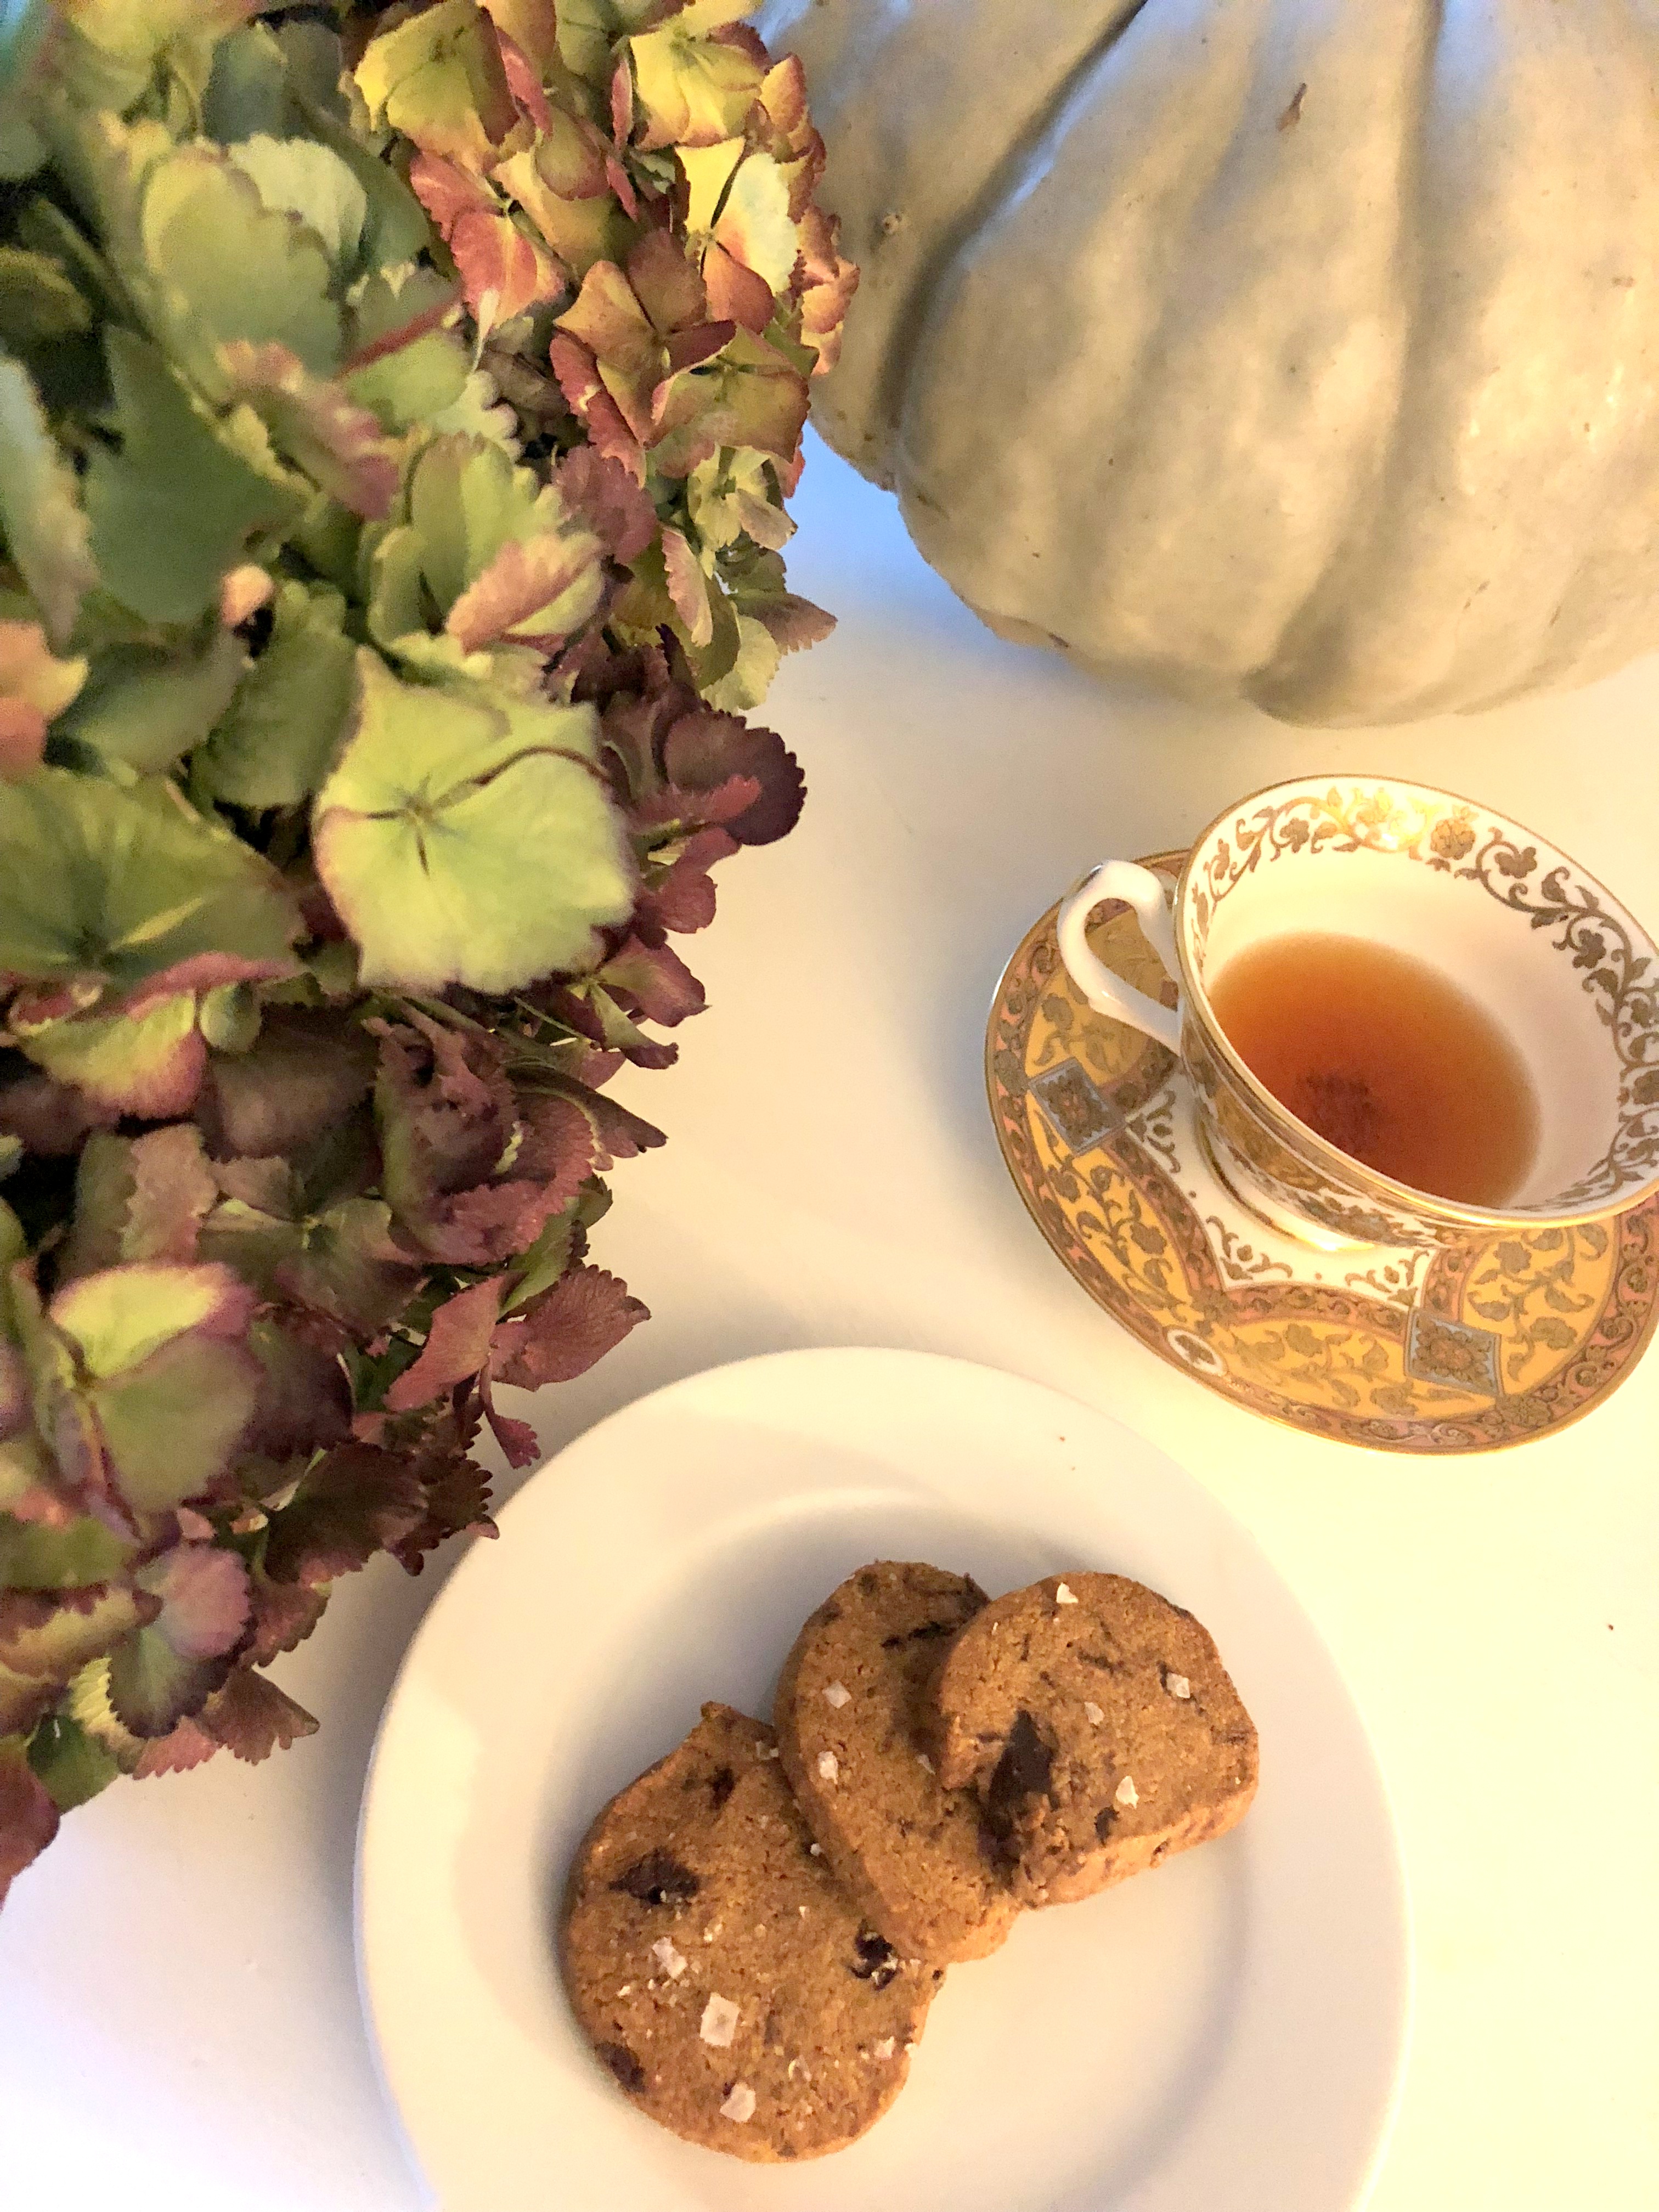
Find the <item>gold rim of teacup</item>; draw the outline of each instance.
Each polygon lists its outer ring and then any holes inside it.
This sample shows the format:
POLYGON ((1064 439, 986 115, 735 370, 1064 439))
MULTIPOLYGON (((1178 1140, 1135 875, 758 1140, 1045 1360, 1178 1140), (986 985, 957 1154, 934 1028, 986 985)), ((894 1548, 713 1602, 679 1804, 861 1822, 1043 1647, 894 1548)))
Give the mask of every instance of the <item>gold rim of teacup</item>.
POLYGON ((1428 1194, 1370 1167, 1329 1142, 1284 1106, 1256 1078, 1228 1040, 1188 956, 1188 893, 1194 866, 1216 833, 1262 802, 1301 793, 1317 799, 1316 785, 1375 787, 1418 796, 1445 810, 1466 809, 1546 849, 1616 916, 1651 957, 1659 962, 1659 944, 1607 886, 1552 839, 1480 800, 1406 778, 1346 770, 1332 775, 1282 778, 1231 802, 1200 831, 1190 847, 1176 885, 1171 908, 1183 1018, 1195 1019, 1206 1040, 1275 1138, 1313 1162, 1332 1179, 1392 1207, 1479 1233, 1577 1225, 1622 1216, 1659 1191, 1659 1163, 1641 1182, 1622 1186, 1601 1200, 1565 1208, 1478 1206, 1428 1194))

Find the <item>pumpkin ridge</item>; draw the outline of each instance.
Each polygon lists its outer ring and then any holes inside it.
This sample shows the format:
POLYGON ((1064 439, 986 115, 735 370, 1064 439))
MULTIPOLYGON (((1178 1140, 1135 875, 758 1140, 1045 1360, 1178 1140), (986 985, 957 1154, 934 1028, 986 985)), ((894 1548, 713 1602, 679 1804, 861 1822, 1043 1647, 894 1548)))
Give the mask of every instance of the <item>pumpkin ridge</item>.
POLYGON ((902 362, 975 216, 964 211, 941 237, 937 204, 942 175, 963 205, 984 214, 1007 186, 1006 173, 1042 135, 1082 75, 1098 61, 1146 7, 1146 0, 1073 0, 1067 9, 1044 9, 1041 24, 1023 33, 1007 67, 988 76, 982 54, 970 75, 998 86, 996 108, 976 112, 975 128, 957 133, 921 165, 908 125, 896 145, 889 119, 860 143, 858 122, 879 113, 856 95, 867 32, 877 29, 878 64, 902 79, 920 69, 931 88, 925 112, 950 114, 963 87, 947 81, 965 41, 953 34, 945 57, 934 50, 933 25, 943 19, 959 34, 961 0, 934 8, 901 0, 841 0, 831 9, 815 0, 769 0, 756 15, 757 27, 774 53, 793 50, 831 86, 839 70, 853 96, 843 116, 820 96, 813 110, 832 152, 823 197, 841 219, 842 247, 861 264, 860 311, 835 373, 822 380, 816 411, 819 432, 868 478, 893 489, 893 444, 907 392, 902 362), (1074 52, 1070 37, 1086 42, 1074 52))
POLYGON ((1596 677, 1659 640, 1659 114, 1651 98, 1659 43, 1653 0, 1372 2, 1365 9, 1314 0, 1084 0, 1029 9, 992 0, 770 0, 812 79, 828 156, 824 182, 865 274, 842 361, 813 396, 818 428, 865 475, 896 489, 914 544, 963 601, 1002 635, 1060 647, 1084 665, 1319 724, 1383 722, 1486 705, 1543 684, 1596 677))
POLYGON ((1001 211, 1022 198, 1029 171, 1047 142, 1063 131, 1068 112, 1108 54, 1123 38, 1150 0, 1128 0, 1123 12, 1099 33, 1018 127, 965 208, 939 231, 934 245, 913 273, 902 306, 891 319, 888 342, 875 393, 876 415, 887 424, 890 441, 899 434, 910 366, 917 356, 917 344, 937 296, 963 246, 1001 211))
MULTIPOLYGON (((1153 134, 1158 154, 1137 156, 1129 173, 1133 203, 1163 209, 1177 256, 1216 232, 1227 203, 1229 169, 1252 117, 1281 106, 1273 91, 1273 32, 1280 0, 1207 0, 1225 22, 1212 22, 1204 87, 1209 134, 1164 165, 1162 133, 1153 134)), ((970 254, 998 252, 998 226, 1024 221, 1023 204, 1040 191, 1063 198, 1077 186, 1092 111, 1123 98, 1126 75, 1161 119, 1171 96, 1158 56, 1165 18, 1137 7, 1112 40, 1097 41, 1092 66, 1068 76, 1065 97, 1049 102, 1046 133, 1026 149, 1024 172, 1009 185, 1000 170, 1006 195, 963 247, 959 284, 941 283, 934 295, 935 321, 915 346, 919 378, 927 379, 951 353, 939 334, 981 279, 970 254)), ((962 454, 925 455, 902 424, 895 443, 902 513, 919 548, 988 627, 1018 643, 1051 645, 1086 666, 1107 665, 1053 603, 1047 620, 1006 590, 1007 580, 966 574, 998 537, 981 510, 968 522, 953 490, 962 454), (952 532, 974 554, 963 562, 948 543, 952 532)), ((1156 320, 1141 333, 1114 424, 1113 449, 1130 465, 1164 406, 1164 372, 1190 303, 1173 289, 1156 296, 1156 320)), ((1154 624, 1132 644, 1125 634, 1109 665, 1197 698, 1214 696, 1215 675, 1159 647, 1154 624)), ((998 418, 1030 422, 1033 409, 1043 408, 1045 436, 1077 438, 1079 423, 1050 398, 1030 392, 998 418)), ((1040 479, 1022 485, 1024 535, 1052 541, 1056 527, 1053 509, 1042 506, 1050 487, 1040 479)), ((939 387, 922 382, 915 389, 911 414, 926 424, 939 387)), ((1230 689, 1242 686, 1249 664, 1235 663, 1224 678, 1230 689)), ((1097 426, 1085 416, 1080 434, 1086 444, 1097 426)), ((1023 330, 1010 333, 1010 344, 1026 344, 1023 330)), ((1405 9, 1419 9, 1424 0, 1399 0, 1405 9)), ((1307 70, 1305 58, 1286 82, 1307 70)))
MULTIPOLYGON (((1563 679, 1583 684, 1611 671, 1652 638, 1654 590, 1630 591, 1629 574, 1652 571, 1651 499, 1609 496, 1623 470, 1654 481, 1638 426, 1621 423, 1606 453, 1576 464, 1579 495, 1549 509, 1549 526, 1537 531, 1527 574, 1549 582, 1523 601, 1514 564, 1464 576, 1431 630, 1401 615, 1402 577, 1417 565, 1404 535, 1437 482, 1458 483, 1473 441, 1450 418, 1425 416, 1422 396, 1436 397, 1434 367, 1452 338, 1468 347, 1467 235, 1480 236, 1510 207, 1528 170, 1585 158, 1571 137, 1533 125, 1524 157, 1491 159, 1504 112, 1544 115, 1553 57, 1542 38, 1512 36, 1481 52, 1480 98, 1468 100, 1469 52, 1457 46, 1443 0, 1429 10, 1429 72, 1413 106, 1418 123, 1401 176, 1401 209, 1417 257, 1402 281, 1411 341, 1400 362, 1400 402, 1352 528, 1273 651, 1239 688, 1267 711, 1291 720, 1375 724, 1451 711, 1479 712, 1563 679), (1487 147, 1479 198, 1459 170, 1460 152, 1473 129, 1487 147), (1608 513, 1628 514, 1646 550, 1634 551, 1631 526, 1611 536, 1608 513), (1425 464, 1425 427, 1439 446, 1439 468, 1425 464), (1417 483, 1415 505, 1401 489, 1417 483)), ((1624 25, 1618 58, 1633 77, 1651 72, 1654 33, 1607 9, 1601 38, 1624 25)), ((1583 258, 1623 266, 1616 234, 1591 221, 1583 258)), ((1502 263, 1480 275, 1485 318, 1505 302, 1502 263)), ((1565 353, 1556 370, 1562 387, 1595 365, 1565 353)), ((1639 107, 1633 102, 1604 125, 1616 145, 1639 107)), ((1540 325, 1571 327, 1577 319, 1564 305, 1540 325)), ((1609 333, 1603 359, 1618 361, 1621 344, 1609 333)), ((1573 64, 1578 40, 1566 36, 1563 59, 1573 64)))
POLYGON ((1425 322, 1432 271, 1423 244, 1431 204, 1429 137, 1440 120, 1431 92, 1440 50, 1446 0, 1426 0, 1419 54, 1419 80, 1411 105, 1417 121, 1400 169, 1395 228, 1395 253, 1401 270, 1398 285, 1407 337, 1395 364, 1393 403, 1377 442, 1369 481, 1352 492, 1348 523, 1298 604, 1288 611, 1271 653, 1240 675, 1239 693, 1268 714, 1289 722, 1346 724, 1351 718, 1322 702, 1304 702, 1316 671, 1343 649, 1344 617, 1369 562, 1376 558, 1378 527, 1386 519, 1389 488, 1409 430, 1407 399, 1433 337, 1425 322))

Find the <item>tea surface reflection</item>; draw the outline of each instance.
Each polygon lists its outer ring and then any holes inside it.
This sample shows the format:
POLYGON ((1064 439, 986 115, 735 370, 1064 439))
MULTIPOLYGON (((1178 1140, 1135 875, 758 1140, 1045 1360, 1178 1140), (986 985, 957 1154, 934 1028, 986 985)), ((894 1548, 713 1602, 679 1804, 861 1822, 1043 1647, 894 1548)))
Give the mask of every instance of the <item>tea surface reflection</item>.
POLYGON ((1417 1190, 1475 1206, 1501 1206, 1524 1184, 1537 1150, 1538 1099, 1521 1054, 1500 1024, 1450 977, 1417 957, 1372 940, 1330 933, 1300 932, 1274 936, 1241 948, 1206 986, 1217 1022, 1252 1074, 1310 1128, 1352 1158, 1417 1190))

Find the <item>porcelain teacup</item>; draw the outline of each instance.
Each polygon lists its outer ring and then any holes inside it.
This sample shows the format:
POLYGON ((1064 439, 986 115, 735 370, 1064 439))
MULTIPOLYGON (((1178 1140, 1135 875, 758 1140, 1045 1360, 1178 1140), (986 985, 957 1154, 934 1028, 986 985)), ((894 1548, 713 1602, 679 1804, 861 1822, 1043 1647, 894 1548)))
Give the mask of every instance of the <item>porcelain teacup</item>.
POLYGON ((1282 1231, 1319 1247, 1447 1244, 1474 1234, 1529 1231, 1621 1213, 1659 1189, 1659 949, 1625 907, 1582 867, 1546 839, 1478 803, 1395 778, 1334 775, 1285 781, 1227 807, 1194 844, 1170 904, 1161 879, 1135 863, 1115 859, 1096 867, 1060 907, 1059 949, 1073 979, 1094 1010, 1139 1029, 1177 1054, 1194 1091, 1199 1137, 1216 1172, 1242 1204, 1282 1231), (1411 1188, 1340 1150, 1286 1109, 1251 1073, 1216 1018, 1208 988, 1233 957, 1267 939, 1308 930, 1374 940, 1429 964, 1470 995, 1516 1045, 1536 1092, 1537 1135, 1528 1170, 1501 1206, 1474 1206, 1411 1188), (1099 905, 1126 900, 1180 990, 1174 1009, 1143 995, 1114 975, 1089 948, 1086 925, 1099 905))

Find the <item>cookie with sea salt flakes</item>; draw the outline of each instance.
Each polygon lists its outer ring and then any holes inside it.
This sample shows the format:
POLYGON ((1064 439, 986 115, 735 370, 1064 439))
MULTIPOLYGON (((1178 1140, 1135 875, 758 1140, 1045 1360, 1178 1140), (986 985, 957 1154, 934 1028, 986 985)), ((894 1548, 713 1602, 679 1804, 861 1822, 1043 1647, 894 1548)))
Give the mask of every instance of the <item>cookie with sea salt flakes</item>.
POLYGON ((935 1684, 939 1777, 948 1786, 975 1789, 1017 1897, 1028 1905, 1074 1901, 1225 1832, 1243 1817, 1257 1787, 1257 1733, 1208 1633, 1190 1613, 1139 1583, 1115 1575, 1077 1571, 1009 1594, 982 1608, 953 1643, 935 1684))
POLYGON ((877 2119, 897 2094, 943 1970, 902 1956, 869 1924, 819 1851, 782 1778, 772 1729, 722 1705, 710 1703, 684 1741, 604 1808, 580 1847, 568 1884, 561 1942, 562 1973, 579 2024, 618 2085, 643 2112, 685 2139, 756 2161, 817 2156, 848 2145, 877 2119))
POLYGON ((773 1706, 783 1771, 827 1858, 876 1927, 902 1952, 942 1963, 986 1956, 1005 1940, 1020 1910, 984 1830, 979 1802, 970 1791, 942 1787, 932 1756, 932 1683, 950 1643, 988 1601, 973 1580, 920 1563, 883 1562, 864 1566, 842 1583, 809 1618, 786 1661, 773 1706))

